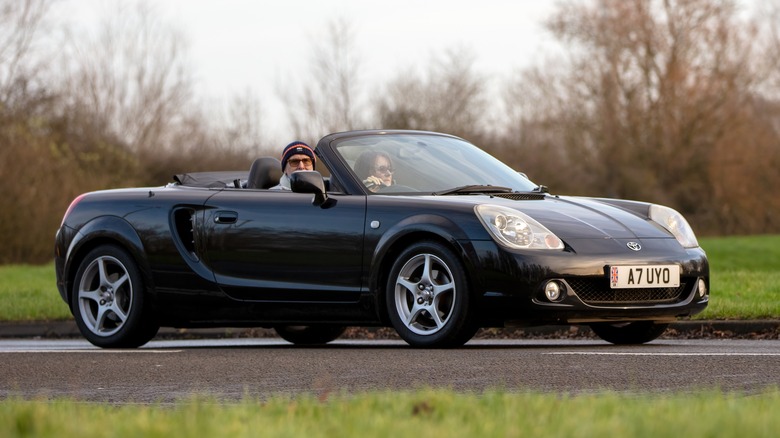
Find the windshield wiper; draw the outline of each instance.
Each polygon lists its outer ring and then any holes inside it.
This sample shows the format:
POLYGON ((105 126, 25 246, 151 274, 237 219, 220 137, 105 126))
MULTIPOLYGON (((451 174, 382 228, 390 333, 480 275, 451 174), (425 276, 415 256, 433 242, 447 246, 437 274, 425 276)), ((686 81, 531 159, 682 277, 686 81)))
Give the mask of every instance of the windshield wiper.
POLYGON ((514 191, 511 188, 499 186, 483 185, 467 185, 432 193, 434 195, 466 194, 479 193, 510 193, 514 191))

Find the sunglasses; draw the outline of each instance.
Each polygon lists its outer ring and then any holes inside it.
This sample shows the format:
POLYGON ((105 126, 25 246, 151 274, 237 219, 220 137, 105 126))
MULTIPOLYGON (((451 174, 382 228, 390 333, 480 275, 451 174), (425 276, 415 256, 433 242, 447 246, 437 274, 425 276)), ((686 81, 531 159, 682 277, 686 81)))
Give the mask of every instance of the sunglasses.
POLYGON ((292 159, 288 159, 287 164, 293 167, 298 167, 300 163, 302 163, 307 167, 312 165, 312 160, 309 158, 298 159, 296 158, 290 158, 292 159))
POLYGON ((386 165, 382 165, 382 166, 375 167, 375 170, 381 173, 394 173, 394 168, 391 166, 386 165))

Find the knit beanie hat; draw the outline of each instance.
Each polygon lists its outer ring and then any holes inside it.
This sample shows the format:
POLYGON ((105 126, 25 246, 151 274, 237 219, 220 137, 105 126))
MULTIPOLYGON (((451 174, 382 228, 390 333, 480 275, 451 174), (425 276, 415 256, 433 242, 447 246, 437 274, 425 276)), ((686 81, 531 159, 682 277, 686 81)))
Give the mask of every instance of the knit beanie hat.
POLYGON ((311 147, 309 147, 306 143, 299 141, 295 141, 285 146, 282 155, 281 163, 282 171, 284 171, 287 164, 287 160, 294 155, 301 154, 306 155, 311 158, 312 162, 312 169, 316 168, 316 160, 315 155, 311 147))

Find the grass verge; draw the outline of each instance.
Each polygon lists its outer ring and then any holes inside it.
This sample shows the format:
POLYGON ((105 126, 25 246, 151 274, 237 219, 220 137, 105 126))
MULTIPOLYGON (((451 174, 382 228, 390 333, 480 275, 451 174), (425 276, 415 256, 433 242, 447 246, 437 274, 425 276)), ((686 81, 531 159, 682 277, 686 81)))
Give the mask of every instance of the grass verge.
POLYGON ((759 236, 738 236, 700 239, 700 243, 707 253, 711 271, 710 287, 712 295, 708 308, 695 318, 702 319, 777 319, 780 315, 780 235, 763 235, 759 236))
POLYGON ((443 390, 423 390, 415 392, 382 392, 334 396, 323 400, 312 396, 278 397, 265 401, 251 400, 227 403, 206 397, 196 397, 171 405, 105 405, 63 400, 43 401, 5 400, 0 403, 0 437, 53 437, 70 436, 89 437, 248 436, 296 437, 351 436, 393 437, 402 436, 493 437, 625 436, 633 437, 684 436, 775 436, 780 427, 780 416, 776 415, 780 400, 780 390, 772 388, 761 393, 749 395, 716 391, 667 395, 642 395, 607 392, 581 395, 522 393, 488 391, 481 394, 466 394, 443 390))
POLYGON ((0 321, 8 321, 63 320, 72 318, 68 307, 59 295, 56 285, 54 264, 50 264, 38 266, 32 265, 6 265, 0 266, 0 321))

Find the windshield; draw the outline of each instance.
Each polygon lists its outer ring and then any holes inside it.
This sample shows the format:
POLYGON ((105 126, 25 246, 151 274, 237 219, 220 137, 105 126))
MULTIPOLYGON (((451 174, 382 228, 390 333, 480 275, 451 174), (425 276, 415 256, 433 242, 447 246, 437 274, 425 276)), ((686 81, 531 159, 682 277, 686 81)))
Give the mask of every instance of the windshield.
POLYGON ((438 194, 510 191, 515 192, 532 192, 537 186, 525 177, 474 145, 460 139, 430 134, 410 133, 398 134, 370 135, 345 139, 335 145, 335 150, 353 172, 353 176, 360 180, 370 193, 379 193, 383 194, 421 192, 427 194, 438 194))

